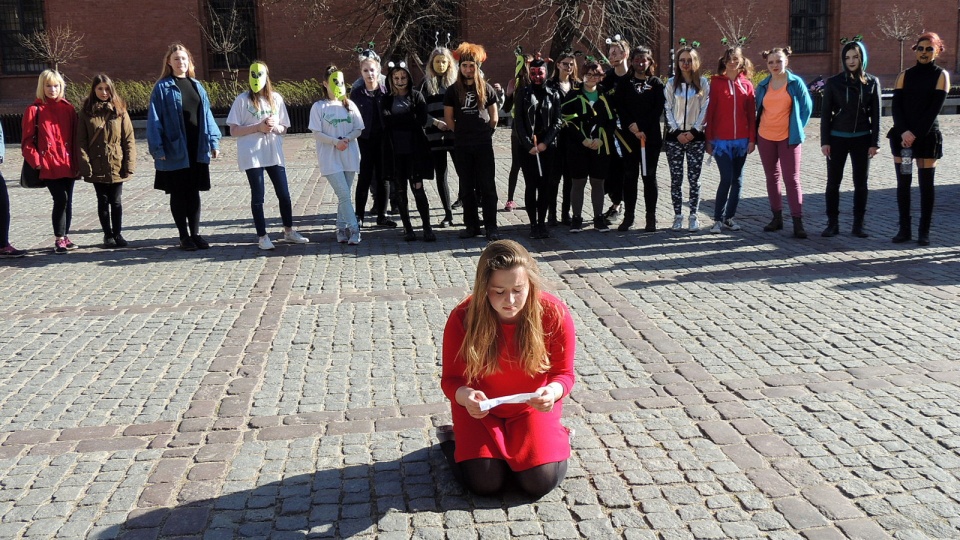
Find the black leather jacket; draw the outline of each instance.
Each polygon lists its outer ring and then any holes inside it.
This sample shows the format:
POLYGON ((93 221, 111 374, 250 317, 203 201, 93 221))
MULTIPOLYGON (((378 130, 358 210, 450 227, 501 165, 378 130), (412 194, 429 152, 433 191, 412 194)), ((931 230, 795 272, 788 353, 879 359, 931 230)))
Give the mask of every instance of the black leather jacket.
POLYGON ((545 85, 541 86, 543 92, 538 96, 535 85, 528 85, 519 91, 514 105, 514 129, 519 143, 526 152, 533 148, 533 135, 537 135, 537 142, 550 146, 555 146, 557 137, 562 125, 561 107, 559 95, 556 90, 545 85))
POLYGON ((821 145, 831 145, 831 132, 843 132, 847 133, 870 132, 871 147, 879 147, 881 104, 880 86, 876 77, 866 74, 866 84, 852 79, 844 72, 828 79, 824 88, 821 115, 821 145))

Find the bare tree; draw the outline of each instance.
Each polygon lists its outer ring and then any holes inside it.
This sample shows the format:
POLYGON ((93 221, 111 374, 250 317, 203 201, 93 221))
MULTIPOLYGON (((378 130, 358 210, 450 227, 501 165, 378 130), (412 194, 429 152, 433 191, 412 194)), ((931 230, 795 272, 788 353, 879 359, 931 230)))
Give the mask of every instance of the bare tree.
POLYGON ((587 54, 603 60, 607 51, 605 39, 618 33, 632 44, 654 44, 657 40, 657 36, 662 27, 661 21, 666 20, 666 3, 662 0, 638 0, 629 2, 625 0, 540 0, 519 8, 515 3, 504 2, 499 8, 505 22, 502 26, 515 31, 506 39, 513 39, 518 45, 529 39, 533 32, 538 32, 547 24, 551 42, 550 57, 555 59, 567 48, 585 47, 587 54))
POLYGON ((889 13, 883 14, 877 14, 876 17, 880 36, 882 36, 899 41, 900 57, 900 62, 899 67, 901 72, 903 69, 903 45, 906 40, 914 37, 923 32, 923 20, 921 12, 918 9, 912 8, 905 11, 895 4, 889 13))
POLYGON ((395 58, 405 58, 418 63, 432 49, 438 34, 445 35, 459 28, 459 10, 466 5, 465 0, 358 0, 347 13, 337 10, 338 16, 335 24, 330 24, 328 13, 342 5, 331 0, 258 0, 265 5, 290 15, 296 14, 302 23, 297 34, 313 30, 320 24, 329 24, 323 28, 332 42, 342 44, 334 47, 343 52, 351 50, 354 44, 375 41, 377 52, 386 62, 395 58))
POLYGON ((46 64, 58 72, 61 65, 66 65, 75 60, 82 58, 82 42, 85 35, 74 31, 71 26, 67 24, 48 29, 38 30, 29 35, 18 36, 18 40, 26 51, 28 57, 32 60, 46 64))
POLYGON ((732 44, 740 42, 747 43, 757 36, 760 30, 764 13, 760 13, 756 0, 750 0, 745 6, 725 4, 719 14, 710 13, 710 17, 720 32, 721 38, 732 44))
POLYGON ((226 68, 226 73, 222 75, 222 79, 229 87, 230 95, 239 93, 239 70, 231 65, 231 56, 237 53, 245 40, 243 19, 234 0, 228 9, 221 11, 216 10, 212 2, 207 2, 206 22, 197 16, 193 16, 210 51, 215 54, 223 56, 226 68))

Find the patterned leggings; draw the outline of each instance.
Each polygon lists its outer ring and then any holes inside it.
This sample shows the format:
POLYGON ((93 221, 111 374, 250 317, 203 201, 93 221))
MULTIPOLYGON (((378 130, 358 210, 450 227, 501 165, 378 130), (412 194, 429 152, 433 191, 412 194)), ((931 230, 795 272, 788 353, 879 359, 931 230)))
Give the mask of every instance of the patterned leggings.
POLYGON ((681 215, 683 198, 682 189, 684 165, 684 154, 687 154, 687 170, 689 185, 689 202, 691 215, 695 215, 698 211, 700 200, 700 178, 705 146, 704 141, 692 141, 686 144, 682 144, 675 141, 665 141, 665 148, 671 176, 671 196, 675 215, 681 215))

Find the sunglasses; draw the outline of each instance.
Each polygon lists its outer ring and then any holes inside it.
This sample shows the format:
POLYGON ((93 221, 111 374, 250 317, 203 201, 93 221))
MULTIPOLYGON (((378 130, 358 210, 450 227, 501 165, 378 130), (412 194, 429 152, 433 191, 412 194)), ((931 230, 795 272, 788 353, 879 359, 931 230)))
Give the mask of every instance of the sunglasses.
POLYGON ((923 47, 919 46, 915 46, 914 49, 917 52, 933 52, 937 49, 931 46, 923 47))

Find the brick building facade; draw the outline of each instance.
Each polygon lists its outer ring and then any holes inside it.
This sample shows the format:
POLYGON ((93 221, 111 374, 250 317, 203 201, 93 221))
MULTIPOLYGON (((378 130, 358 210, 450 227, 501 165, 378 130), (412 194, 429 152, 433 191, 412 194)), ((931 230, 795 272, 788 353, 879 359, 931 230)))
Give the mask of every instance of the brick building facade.
MULTIPOLYGON (((36 88, 36 71, 16 66, 15 33, 30 26, 18 18, 31 8, 42 12, 43 23, 49 28, 67 24, 84 35, 84 57, 63 68, 70 81, 83 81, 102 70, 116 79, 153 80, 160 74, 162 56, 168 44, 181 40, 195 55, 198 78, 217 78, 213 57, 208 51, 195 19, 211 0, 167 0, 163 2, 118 0, 79 2, 72 0, 4 0, 0 5, 0 112, 20 111, 31 100, 36 88)), ((755 63, 762 64, 759 50, 799 42, 808 50, 791 57, 791 68, 808 80, 820 75, 829 76, 839 70, 840 37, 862 34, 870 51, 870 70, 889 87, 899 69, 899 43, 880 36, 876 16, 893 10, 894 0, 768 0, 754 3, 752 14, 762 22, 757 37, 748 44, 746 53, 755 63)), ((276 7, 265 7, 249 0, 255 37, 255 55, 270 64, 274 78, 296 80, 317 76, 329 61, 344 67, 349 79, 357 66, 354 55, 335 47, 352 47, 354 43, 335 42, 330 28, 338 28, 339 16, 331 10, 315 28, 300 32, 300 24, 309 14, 276 7)), ((483 43, 491 56, 483 68, 491 81, 505 83, 511 75, 514 66, 512 35, 497 13, 484 12, 484 4, 476 0, 466 0, 460 7, 462 22, 453 32, 459 39, 483 43)), ((723 8, 749 4, 743 0, 707 3, 700 0, 676 0, 676 36, 699 40, 706 70, 716 70, 716 59, 721 51, 720 34, 710 14, 719 17, 723 8)), ((941 0, 943 7, 934 12, 937 3, 921 5, 928 10, 926 27, 938 32, 945 41, 948 49, 938 62, 951 72, 957 72, 958 28, 958 0, 941 0)), ((663 74, 668 73, 669 37, 669 17, 663 17, 660 36, 652 40, 663 74)), ((549 50, 550 29, 545 22, 521 44, 526 51, 549 50)), ((905 50, 904 67, 914 64, 912 51, 905 50)), ((356 36, 356 42, 369 40, 369 36, 356 36)))

